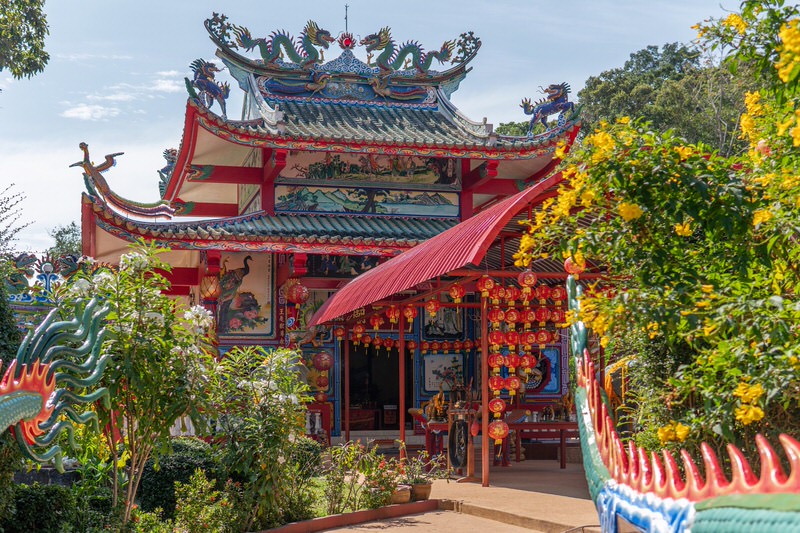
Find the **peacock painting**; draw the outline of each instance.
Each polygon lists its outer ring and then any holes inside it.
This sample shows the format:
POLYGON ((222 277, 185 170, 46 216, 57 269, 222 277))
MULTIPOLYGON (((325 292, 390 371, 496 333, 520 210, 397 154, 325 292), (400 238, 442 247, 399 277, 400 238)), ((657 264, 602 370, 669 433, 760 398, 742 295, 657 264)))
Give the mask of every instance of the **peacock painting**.
POLYGON ((269 257, 260 255, 229 254, 223 257, 220 275, 220 287, 221 291, 218 301, 218 321, 220 334, 247 334, 260 335, 272 333, 271 306, 271 262, 269 257), (234 264, 236 268, 229 267, 234 264))

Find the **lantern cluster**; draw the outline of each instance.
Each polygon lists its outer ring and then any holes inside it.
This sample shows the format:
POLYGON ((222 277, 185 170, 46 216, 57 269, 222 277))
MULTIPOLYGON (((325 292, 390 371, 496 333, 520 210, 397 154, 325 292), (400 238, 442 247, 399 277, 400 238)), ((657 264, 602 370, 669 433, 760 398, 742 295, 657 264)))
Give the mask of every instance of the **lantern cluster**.
POLYGON ((312 363, 314 367, 319 373, 314 384, 320 390, 314 396, 315 401, 322 403, 328 400, 326 392, 329 387, 329 371, 333 364, 333 357, 328 351, 320 351, 312 358, 312 363))

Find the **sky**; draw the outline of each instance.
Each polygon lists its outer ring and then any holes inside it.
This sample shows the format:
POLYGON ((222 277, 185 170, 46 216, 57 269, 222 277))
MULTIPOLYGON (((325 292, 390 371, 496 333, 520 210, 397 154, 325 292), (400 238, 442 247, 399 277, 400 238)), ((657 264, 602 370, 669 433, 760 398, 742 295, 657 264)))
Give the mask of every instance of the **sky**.
MULTIPOLYGON (((47 232, 80 219, 80 194, 85 190, 80 169, 68 167, 83 158, 77 144, 88 142, 92 160, 100 162, 106 153, 125 152, 105 175, 113 190, 127 199, 143 202, 158 201, 158 170, 164 166, 163 150, 180 146, 187 94, 183 79, 191 76, 190 63, 196 58, 214 60, 215 49, 202 23, 215 12, 224 13, 235 24, 249 28, 254 37, 264 37, 281 28, 297 37, 309 18, 336 36, 345 29, 345 2, 348 6, 348 30, 359 38, 390 25, 395 42, 416 40, 426 49, 438 49, 443 42, 471 30, 483 41, 470 73, 450 99, 467 117, 492 123, 527 120, 519 106, 521 98, 540 99, 538 87, 563 82, 571 84, 573 101, 588 77, 623 65, 632 53, 649 45, 691 41, 697 34, 690 26, 709 17, 723 17, 739 2, 702 0, 423 0, 409 0, 387 3, 361 0, 292 2, 223 0, 137 0, 50 0, 45 6, 50 32, 45 44, 51 58, 44 72, 29 79, 14 80, 7 71, 0 71, 0 189, 14 183, 12 191, 24 194, 21 222, 30 223, 19 235, 16 249, 40 253, 53 244, 47 232)), ((228 102, 228 118, 239 119, 242 93, 231 79, 232 92, 228 102)), ((324 56, 328 62, 341 52, 335 42, 324 56)), ((365 61, 363 46, 353 51, 365 61)), ((225 71, 216 78, 221 81, 230 79, 225 71)))

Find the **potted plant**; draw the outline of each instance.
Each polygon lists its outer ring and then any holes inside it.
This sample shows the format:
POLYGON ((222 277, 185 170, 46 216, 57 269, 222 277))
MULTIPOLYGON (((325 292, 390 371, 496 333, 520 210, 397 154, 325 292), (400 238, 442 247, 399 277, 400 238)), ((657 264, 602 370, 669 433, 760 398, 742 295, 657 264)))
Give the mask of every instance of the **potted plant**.
POLYGON ((430 493, 434 479, 449 479, 450 472, 444 455, 430 456, 426 449, 416 454, 410 454, 406 451, 405 444, 401 442, 400 447, 405 458, 401 459, 398 470, 400 474, 399 483, 411 485, 411 496, 414 501, 428 500, 430 493))

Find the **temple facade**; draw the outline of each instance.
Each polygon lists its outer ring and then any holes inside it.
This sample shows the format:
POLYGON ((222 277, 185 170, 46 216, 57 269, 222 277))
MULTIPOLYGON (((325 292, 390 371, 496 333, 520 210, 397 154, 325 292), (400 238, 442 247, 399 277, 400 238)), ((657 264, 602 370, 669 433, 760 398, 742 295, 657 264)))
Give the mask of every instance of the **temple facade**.
MULTIPOLYGON (((165 150, 166 166, 159 171, 161 202, 146 204, 115 195, 103 176, 118 154, 109 154, 101 165, 92 164, 88 145, 81 144, 87 192, 82 196, 82 253, 115 265, 130 243, 142 239, 168 248, 173 295, 207 306, 215 312, 220 353, 241 344, 295 347, 302 351, 306 362, 304 374, 316 398, 313 405, 327 434, 340 434, 346 410, 349 430, 398 429, 398 405, 419 406, 444 389, 467 385, 478 376, 475 342, 478 321, 474 309, 443 306, 437 313, 425 312, 423 302, 404 324, 404 354, 398 351, 399 326, 392 317, 356 310, 348 318, 361 326, 345 329, 333 323, 310 326, 311 318, 335 292, 357 276, 439 234, 548 179, 556 165, 555 148, 571 144, 580 128, 565 84, 550 85, 540 102, 523 101, 524 111, 547 126, 542 133, 517 137, 498 135, 489 122, 468 120, 450 100, 464 79, 482 42, 469 31, 427 53, 416 43, 398 44, 387 27, 358 40, 345 31, 335 36, 310 20, 296 39, 283 31, 262 38, 215 13, 205 24, 219 61, 194 60, 186 84, 188 95, 180 148, 165 150), (243 93, 242 119, 229 119, 228 99, 236 84, 243 93), (397 369, 403 360, 408 378, 402 391, 397 384, 397 369), (215 78, 224 66, 235 81, 234 87, 215 78), (349 354, 348 365, 342 364, 345 347, 349 354)), ((555 330, 542 352, 539 382, 526 384, 531 395, 557 400, 566 392, 566 339, 555 330)), ((508 267, 515 248, 510 245, 495 258, 492 269, 508 267)), ((467 284, 463 301, 474 299, 475 287, 467 284)))

